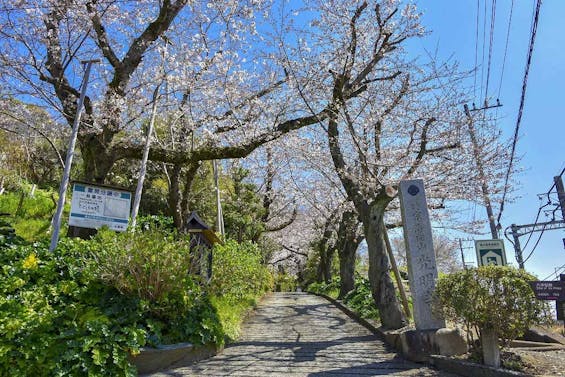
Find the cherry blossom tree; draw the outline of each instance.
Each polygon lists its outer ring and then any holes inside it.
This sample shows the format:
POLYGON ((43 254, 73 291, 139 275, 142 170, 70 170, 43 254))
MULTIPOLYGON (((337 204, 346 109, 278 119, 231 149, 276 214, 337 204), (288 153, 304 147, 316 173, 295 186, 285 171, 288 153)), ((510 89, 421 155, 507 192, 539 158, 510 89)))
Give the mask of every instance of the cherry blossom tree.
MULTIPOLYGON (((458 72, 457 65, 439 64, 433 59, 429 62, 409 60, 401 47, 407 38, 423 35, 416 9, 410 4, 401 9, 396 1, 340 3, 330 1, 320 5, 321 19, 312 21, 321 28, 332 24, 332 38, 318 41, 329 46, 326 70, 332 77, 319 81, 314 95, 302 95, 303 100, 313 106, 325 99, 320 96, 331 95, 329 116, 319 122, 326 128, 327 140, 333 164, 348 198, 353 204, 362 222, 369 253, 369 276, 373 295, 385 327, 398 328, 407 324, 395 296, 383 235, 385 231, 385 213, 389 224, 397 214, 396 190, 399 180, 424 177, 431 207, 442 208, 448 200, 472 198, 475 188, 469 178, 473 168, 471 155, 464 145, 461 129, 465 120, 459 104, 467 97, 461 85, 465 75, 458 72)), ((292 68, 291 75, 299 69, 292 68)))

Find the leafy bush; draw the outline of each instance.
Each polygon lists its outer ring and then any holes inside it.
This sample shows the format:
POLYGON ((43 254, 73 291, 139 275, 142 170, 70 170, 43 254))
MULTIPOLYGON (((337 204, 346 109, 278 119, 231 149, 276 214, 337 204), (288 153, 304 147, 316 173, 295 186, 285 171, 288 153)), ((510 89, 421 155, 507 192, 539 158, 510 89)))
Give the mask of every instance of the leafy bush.
POLYGON ((229 297, 236 301, 241 299, 258 297, 268 290, 272 289, 273 279, 269 270, 261 262, 261 254, 256 244, 250 242, 246 242, 239 244, 232 240, 228 240, 224 245, 216 245, 214 249, 213 260, 213 273, 210 285, 210 290, 213 295, 220 297, 229 297))
MULTIPOLYGON (((119 260, 125 254, 126 246, 134 244, 128 234, 110 236, 109 232, 102 232, 99 238, 90 241, 63 240, 52 254, 45 243, 28 244, 16 237, 11 239, 0 235, 0 316, 0 375, 26 376, 77 375, 102 376, 131 376, 137 373, 128 360, 128 355, 138 353, 141 346, 188 341, 197 344, 213 342, 220 344, 224 342, 224 334, 216 311, 202 287, 190 278, 182 278, 182 284, 168 284, 169 290, 160 290, 161 295, 149 295, 151 288, 129 289, 135 286, 114 284, 121 281, 129 283, 133 281, 121 274, 122 280, 103 277, 101 266, 108 266, 109 260, 119 260), (124 294, 117 290, 118 285, 124 294)), ((157 241, 151 243, 135 243, 136 247, 154 248, 163 246, 157 241)), ((160 248, 153 252, 154 260, 147 261, 158 264, 160 248)), ((160 234, 152 233, 153 238, 158 239, 160 234)), ((137 250, 130 248, 128 252, 135 254, 137 250)), ((149 280, 143 280, 141 284, 150 284, 149 280)))
MULTIPOLYGON (((365 318, 379 321, 379 313, 371 294, 370 284, 367 278, 356 275, 354 289, 345 296, 343 302, 346 305, 360 316, 365 318)), ((327 295, 334 298, 338 297, 340 286, 340 280, 338 277, 334 277, 329 285, 325 282, 319 283, 313 283, 308 286, 308 291, 315 293, 327 295)))
POLYGON ((248 298, 238 300, 228 297, 224 297, 212 296, 211 299, 212 304, 216 310, 226 338, 226 342, 233 341, 239 337, 241 330, 241 324, 248 312, 254 307, 255 307, 257 302, 255 298, 248 297, 248 298))
POLYGON ((137 228, 140 230, 145 231, 153 229, 154 230, 156 229, 164 231, 171 231, 175 230, 174 222, 172 217, 168 216, 154 215, 149 215, 145 216, 137 216, 137 228))
POLYGON ((178 237, 173 233, 168 233, 154 230, 117 233, 106 229, 101 229, 89 246, 90 256, 93 260, 93 274, 107 284, 114 287, 123 294, 134 294, 142 299, 157 302, 163 300, 169 293, 182 291, 191 277, 187 274, 191 269, 191 261, 190 244, 188 239, 178 237))
POLYGON ((134 375, 135 370, 127 361, 128 352, 137 352, 145 343, 145 330, 135 323, 138 317, 135 300, 125 298, 116 302, 117 291, 91 281, 83 274, 82 259, 79 250, 80 241, 66 241, 53 253, 49 252, 46 244, 16 245, 4 243, 1 247, 2 278, 0 282, 0 375, 103 375, 107 373, 118 375, 134 375))
POLYGON ((354 289, 347 294, 344 298, 344 303, 360 316, 364 318, 372 319, 378 321, 380 318, 378 309, 372 296, 370 284, 368 279, 363 277, 357 276, 355 282, 354 289))
POLYGON ((529 327, 544 320, 545 305, 536 299, 529 282, 537 279, 524 271, 506 266, 486 266, 467 270, 440 277, 437 284, 435 294, 437 300, 436 307, 446 319, 462 324, 469 328, 474 328, 479 334, 481 329, 493 329, 502 340, 502 345, 506 345, 512 340, 519 336, 529 327))
POLYGON ((297 285, 295 277, 286 273, 282 273, 278 272, 274 277, 274 286, 276 291, 281 292, 291 292, 296 290, 297 285))
POLYGON ((89 271, 94 278, 115 289, 126 297, 132 296, 139 300, 144 319, 150 329, 150 342, 154 344, 184 342, 189 341, 197 344, 210 343, 223 344, 224 336, 217 314, 211 303, 207 293, 199 282, 199 277, 190 274, 192 266, 192 258, 188 239, 171 232, 165 232, 156 230, 116 233, 103 228, 89 244, 89 271))
POLYGON ((337 298, 339 293, 340 285, 340 281, 339 277, 334 277, 330 283, 321 282, 317 282, 313 283, 308 286, 307 290, 314 293, 327 295, 333 298, 337 298))

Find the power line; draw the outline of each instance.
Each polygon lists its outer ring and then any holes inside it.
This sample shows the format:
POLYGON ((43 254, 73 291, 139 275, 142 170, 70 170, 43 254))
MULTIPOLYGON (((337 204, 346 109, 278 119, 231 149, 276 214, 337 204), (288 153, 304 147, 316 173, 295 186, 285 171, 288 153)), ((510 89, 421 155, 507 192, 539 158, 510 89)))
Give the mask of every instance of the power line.
POLYGON ((542 0, 537 0, 534 18, 532 26, 528 51, 526 64, 522 87, 520 102, 513 139, 509 164, 506 172, 502 198, 499 212, 497 220, 498 224, 500 224, 500 219, 504 209, 504 205, 508 191, 508 184, 514 161, 517 141, 525 102, 525 98, 529 73, 533 52, 539 17, 542 0))
MULTIPOLYGON (((546 204, 539 207, 534 223, 534 225, 535 227, 538 223, 540 214, 543 209, 551 204, 551 201, 549 200, 548 201, 546 204)), ((533 233, 530 233, 526 242, 523 248, 525 249, 529 243, 532 237, 533 233)), ((549 189, 549 191, 543 195, 547 195, 549 199, 549 197, 549 195, 553 187, 549 189)))
POLYGON ((541 280, 547 280, 553 276, 553 275, 557 276, 563 270, 565 270, 565 264, 560 267, 556 268, 556 270, 554 272, 547 276, 543 279, 541 280))
MULTIPOLYGON (((555 186, 558 196, 560 199, 562 194, 561 181, 561 177, 565 172, 565 168, 563 168, 558 176, 554 177, 554 183, 545 194, 537 194, 540 199, 547 195, 547 203, 539 206, 534 224, 517 225, 513 224, 505 230, 504 234, 513 246, 515 250, 517 259, 520 265, 520 268, 524 268, 524 264, 532 257, 540 242, 545 230, 549 230, 565 228, 565 219, 560 221, 555 220, 555 217, 549 222, 538 223, 539 217, 543 208, 553 204, 553 203, 550 197, 555 186), (533 232, 541 232, 533 248, 525 259, 522 258, 523 253, 522 252, 528 245, 533 235, 533 232), (522 249, 520 245, 519 237, 524 235, 529 234, 528 239, 522 249), (508 232, 511 229, 514 242, 508 237, 508 232), (518 230, 524 230, 520 233, 518 230), (541 226, 541 230, 537 228, 541 226)), ((563 211, 563 204, 561 200, 560 201, 554 212, 561 208, 563 211)))
MULTIPOLYGON (((549 199, 549 194, 553 189, 554 188, 556 187, 556 185, 555 181, 549 190, 547 194, 549 199)), ((564 167, 558 176, 561 177, 562 177, 565 172, 565 168, 564 167)))
POLYGON ((488 0, 483 0, 484 2, 483 17, 482 40, 483 38, 482 45, 481 66, 481 79, 480 84, 479 95, 481 95, 484 87, 484 79, 485 57, 486 35, 486 22, 487 6, 486 1, 488 0))
MULTIPOLYGON (((544 225, 535 244, 532 249, 528 255, 524 260, 523 263, 525 263, 528 261, 535 251, 542 237, 544 232, 545 232, 546 226, 544 225)), ((530 233, 530 235, 532 234, 534 233, 530 233)))
POLYGON ((501 89, 503 81, 506 60, 510 33, 513 14, 514 0, 512 0, 510 9, 506 38, 503 60, 501 71, 499 86, 498 91, 497 98, 500 98, 501 89))
POLYGON ((475 43, 475 54, 474 75, 473 94, 474 100, 476 97, 476 89, 477 75, 478 65, 477 67, 478 59, 478 54, 479 32, 479 26, 480 4, 480 0, 477 0, 476 21, 475 43))
MULTIPOLYGON (((491 65, 492 57, 492 53, 494 42, 494 33, 496 17, 496 4, 497 4, 496 0, 492 0, 491 11, 491 15, 489 35, 489 46, 488 53, 487 72, 485 88, 485 93, 484 97, 486 102, 488 96, 488 92, 490 79, 491 65)), ((485 16, 486 18, 486 13, 485 16)))

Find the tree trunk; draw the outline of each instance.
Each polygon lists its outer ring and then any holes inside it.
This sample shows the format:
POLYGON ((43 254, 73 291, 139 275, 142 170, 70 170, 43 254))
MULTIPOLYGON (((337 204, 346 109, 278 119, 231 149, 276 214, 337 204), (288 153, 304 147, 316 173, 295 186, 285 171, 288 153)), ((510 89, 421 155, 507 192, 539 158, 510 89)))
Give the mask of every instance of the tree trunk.
POLYGON ((340 287, 339 298, 342 299, 351 291, 354 289, 354 285, 355 281, 354 277, 356 256, 356 252, 358 244, 355 245, 354 242, 346 242, 344 246, 340 251, 339 255, 340 273, 340 287))
POLYGON ((187 219, 191 211, 190 206, 190 196, 192 185, 197 173, 200 166, 200 161, 195 163, 190 163, 186 168, 184 174, 184 187, 180 204, 180 216, 181 218, 179 230, 184 226, 185 219, 187 219))
POLYGON ((338 252, 340 268, 340 287, 339 298, 344 298, 346 294, 353 290, 355 281, 354 277, 356 256, 356 251, 362 239, 363 238, 358 236, 358 231, 359 221, 356 213, 351 211, 347 211, 343 213, 338 232, 338 252))
POLYGON ((386 247, 381 233, 383 228, 383 218, 385 209, 388 201, 381 199, 374 202, 370 207, 366 207, 360 211, 363 224, 365 238, 368 246, 369 262, 369 270, 368 274, 373 298, 379 311, 383 327, 390 329, 397 329, 406 326, 408 323, 401 309, 400 305, 396 296, 393 282, 390 276, 390 264, 386 251, 386 247))
POLYGON ((178 165, 174 165, 170 175, 170 181, 168 197, 169 214, 172 216, 175 227, 180 230, 183 223, 182 219, 181 200, 181 196, 180 183, 182 167, 178 165))
POLYGON ((330 283, 332 278, 331 273, 331 261, 333 253, 330 247, 328 247, 327 242, 322 241, 319 245, 319 251, 320 259, 317 272, 317 282, 324 282, 328 284, 330 283))
POLYGON ((103 184, 116 161, 114 156, 99 142, 95 135, 90 135, 83 139, 80 140, 80 147, 83 163, 84 175, 84 179, 88 182, 103 184))
POLYGON ((322 252, 320 252, 320 260, 317 267, 316 277, 316 281, 317 283, 321 283, 324 281, 323 274, 323 263, 324 263, 323 259, 322 252))
POLYGON ((333 257, 335 252, 335 248, 333 247, 328 247, 325 252, 325 263, 321 266, 323 266, 323 278, 326 284, 327 284, 331 283, 332 279, 332 267, 333 257))
POLYGON ((199 163, 188 164, 190 165, 184 170, 184 186, 181 191, 181 178, 183 178, 183 167, 179 164, 174 165, 170 175, 170 181, 168 201, 169 208, 169 212, 173 218, 174 225, 179 231, 183 228, 185 221, 189 214, 190 210, 189 200, 191 187, 197 172, 200 165, 199 163))

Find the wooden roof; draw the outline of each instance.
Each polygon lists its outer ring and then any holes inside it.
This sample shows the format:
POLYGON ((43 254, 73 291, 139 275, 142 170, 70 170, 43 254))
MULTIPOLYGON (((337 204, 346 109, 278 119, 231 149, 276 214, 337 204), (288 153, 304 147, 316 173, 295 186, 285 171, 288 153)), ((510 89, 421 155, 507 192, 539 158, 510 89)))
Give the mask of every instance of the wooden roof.
POLYGON ((201 233, 211 245, 218 243, 223 243, 220 239, 216 234, 198 215, 196 211, 192 211, 186 222, 185 226, 185 230, 189 233, 201 233))

